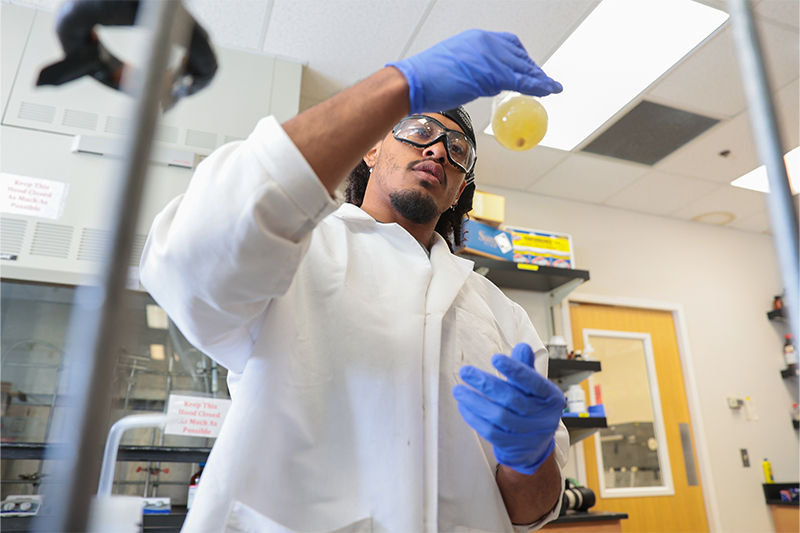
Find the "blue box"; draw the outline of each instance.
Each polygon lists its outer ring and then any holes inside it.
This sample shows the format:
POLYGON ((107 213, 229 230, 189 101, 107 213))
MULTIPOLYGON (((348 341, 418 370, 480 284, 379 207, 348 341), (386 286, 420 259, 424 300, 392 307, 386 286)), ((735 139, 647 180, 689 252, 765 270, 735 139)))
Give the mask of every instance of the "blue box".
POLYGON ((463 232, 466 242, 465 246, 461 251, 500 260, 513 261, 513 247, 510 233, 477 221, 473 219, 469 219, 463 226, 463 232))

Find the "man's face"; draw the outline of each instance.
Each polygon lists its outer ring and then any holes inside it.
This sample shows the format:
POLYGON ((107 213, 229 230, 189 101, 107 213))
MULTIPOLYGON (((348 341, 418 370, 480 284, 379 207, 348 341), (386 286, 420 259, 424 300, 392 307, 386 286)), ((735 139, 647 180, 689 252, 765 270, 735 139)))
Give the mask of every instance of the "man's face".
MULTIPOLYGON (((390 132, 385 138, 373 147, 364 159, 373 170, 368 185, 366 195, 380 195, 381 199, 390 203, 401 215, 415 223, 422 224, 435 220, 455 203, 465 187, 465 173, 450 163, 446 151, 444 140, 426 148, 420 148, 396 140, 390 132)), ((461 128, 453 121, 439 114, 428 114, 448 128, 461 132, 461 128)))

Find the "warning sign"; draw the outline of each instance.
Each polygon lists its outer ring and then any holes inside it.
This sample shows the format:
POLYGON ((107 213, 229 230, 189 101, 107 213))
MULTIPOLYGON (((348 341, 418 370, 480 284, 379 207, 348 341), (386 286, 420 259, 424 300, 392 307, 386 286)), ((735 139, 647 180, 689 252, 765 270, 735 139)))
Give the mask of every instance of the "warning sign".
POLYGON ((11 214, 33 216, 57 220, 62 216, 69 186, 67 183, 6 173, 0 173, 0 191, 2 202, 2 212, 11 214))
POLYGON ((168 421, 164 431, 165 434, 214 438, 218 436, 224 419, 230 407, 231 401, 227 399, 205 398, 201 397, 177 395, 170 395, 168 406, 168 421))

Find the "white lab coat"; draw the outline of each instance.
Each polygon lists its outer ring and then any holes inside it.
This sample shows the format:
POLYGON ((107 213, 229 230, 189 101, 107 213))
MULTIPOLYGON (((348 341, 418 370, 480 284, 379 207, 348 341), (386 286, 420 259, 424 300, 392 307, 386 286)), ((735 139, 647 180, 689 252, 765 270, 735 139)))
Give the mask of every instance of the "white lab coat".
MULTIPOLYGON (((229 369, 234 401, 207 463, 184 531, 320 532, 335 531, 513 531, 494 478, 496 463, 490 447, 462 420, 451 392, 461 365, 470 364, 494 372, 489 361, 492 353, 509 353, 516 342, 528 342, 536 352, 536 370, 546 373, 546 351, 525 312, 486 279, 472 272, 473 262, 452 255, 439 235, 429 255, 399 224, 380 224, 356 206, 346 204, 337 210, 318 178, 274 118, 263 119, 247 140, 222 147, 200 164, 186 193, 172 201, 156 219, 143 252, 140 280, 192 343, 229 369)), ((556 459, 564 467, 569 439, 563 426, 558 430, 556 459)), ((557 517, 557 508, 536 526, 557 517)))

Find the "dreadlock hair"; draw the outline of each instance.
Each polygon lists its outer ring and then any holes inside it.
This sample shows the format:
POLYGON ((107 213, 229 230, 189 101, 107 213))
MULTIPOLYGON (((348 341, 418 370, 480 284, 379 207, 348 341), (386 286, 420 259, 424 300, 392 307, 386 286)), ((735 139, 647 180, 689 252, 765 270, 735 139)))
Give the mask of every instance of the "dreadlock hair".
MULTIPOLYGON (((463 227, 464 221, 469 219, 468 213, 471 209, 471 202, 463 202, 459 201, 455 209, 449 209, 441 215, 434 230, 443 237, 451 252, 459 249, 465 244, 466 236, 463 227)), ((369 168, 363 159, 351 172, 347 179, 347 186, 345 192, 345 202, 353 204, 360 207, 363 201, 370 175, 369 168)))

